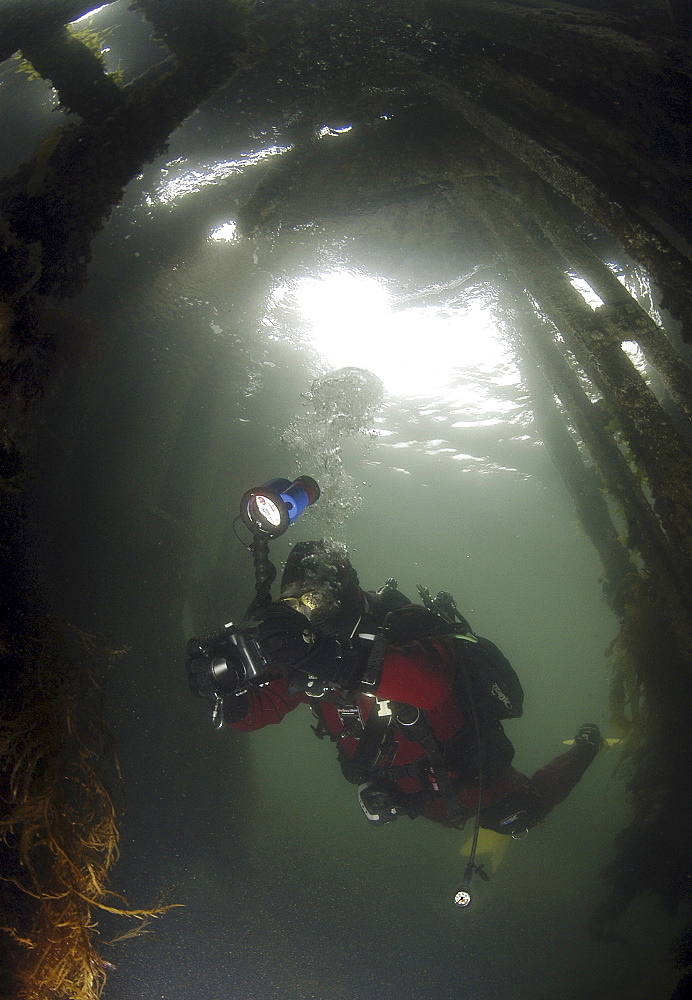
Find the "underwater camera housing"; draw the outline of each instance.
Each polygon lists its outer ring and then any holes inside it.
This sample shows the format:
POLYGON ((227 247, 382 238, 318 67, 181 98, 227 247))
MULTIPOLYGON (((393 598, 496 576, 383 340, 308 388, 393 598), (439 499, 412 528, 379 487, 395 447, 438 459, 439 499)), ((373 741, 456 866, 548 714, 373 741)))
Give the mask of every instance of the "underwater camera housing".
POLYGON ((208 672, 215 690, 222 695, 237 695, 242 693, 267 671, 267 663, 253 635, 253 628, 236 627, 233 623, 228 623, 219 632, 200 640, 192 637, 187 644, 187 657, 204 659, 208 666, 208 672))
POLYGON ((292 482, 282 478, 274 479, 259 487, 248 490, 240 500, 240 516, 243 522, 255 536, 268 539, 277 537, 284 533, 287 529, 307 507, 313 504, 320 497, 320 490, 316 481, 310 476, 301 476, 292 482))

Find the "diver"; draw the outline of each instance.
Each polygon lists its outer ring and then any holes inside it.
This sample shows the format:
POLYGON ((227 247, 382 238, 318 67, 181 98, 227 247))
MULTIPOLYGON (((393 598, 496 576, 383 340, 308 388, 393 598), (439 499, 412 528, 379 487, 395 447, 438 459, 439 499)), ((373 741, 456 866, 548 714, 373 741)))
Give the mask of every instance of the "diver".
POLYGON ((255 609, 253 626, 243 640, 243 655, 252 665, 250 680, 241 685, 226 669, 232 652, 223 634, 211 644, 191 640, 187 668, 191 691, 213 703, 216 723, 247 733, 278 722, 302 703, 311 706, 316 736, 334 742, 343 776, 357 786, 359 804, 368 822, 379 826, 403 816, 422 817, 459 830, 474 815, 478 827, 519 838, 569 795, 603 745, 598 725, 582 724, 570 748, 528 778, 512 767, 514 750, 501 721, 522 715, 523 691, 513 668, 493 642, 474 633, 448 593, 433 598, 421 587, 422 604, 412 603, 391 579, 377 592, 364 591, 344 545, 328 541, 297 542, 287 560, 280 584, 280 600, 255 609))

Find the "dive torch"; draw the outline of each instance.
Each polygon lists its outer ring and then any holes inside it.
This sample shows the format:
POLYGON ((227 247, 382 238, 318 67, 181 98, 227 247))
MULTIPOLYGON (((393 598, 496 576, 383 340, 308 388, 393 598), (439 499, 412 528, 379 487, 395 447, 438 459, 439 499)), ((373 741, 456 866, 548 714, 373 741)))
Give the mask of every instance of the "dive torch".
POLYGON ((292 481, 280 478, 273 479, 261 486, 249 490, 242 496, 240 504, 240 518, 254 537, 249 549, 252 553, 255 567, 255 583, 256 595, 245 616, 250 618, 258 609, 271 603, 271 587, 277 571, 269 559, 268 541, 281 536, 301 514, 319 498, 320 490, 316 481, 310 476, 301 476, 292 481))
POLYGON ((240 516, 243 522, 257 538, 269 539, 277 537, 284 533, 287 529, 307 507, 313 504, 320 497, 320 490, 316 481, 308 476, 301 476, 292 482, 286 479, 278 478, 271 480, 262 486, 248 490, 242 497, 240 505, 240 516))

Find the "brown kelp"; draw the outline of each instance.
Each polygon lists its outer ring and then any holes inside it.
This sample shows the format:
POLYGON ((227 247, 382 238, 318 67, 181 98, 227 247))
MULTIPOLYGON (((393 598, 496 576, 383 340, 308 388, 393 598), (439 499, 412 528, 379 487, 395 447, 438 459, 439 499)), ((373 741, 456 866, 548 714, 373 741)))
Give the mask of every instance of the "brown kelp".
POLYGON ((99 912, 137 919, 156 917, 168 908, 163 906, 148 910, 131 909, 107 888, 109 875, 118 855, 117 810, 111 790, 119 781, 117 758, 103 721, 102 702, 104 666, 120 653, 102 649, 93 638, 73 628, 61 628, 49 620, 38 619, 22 650, 11 650, 16 683, 6 697, 0 732, 0 773, 2 777, 0 827, 5 858, 2 892, 9 921, 2 928, 10 958, 12 995, 19 1000, 65 997, 71 1000, 92 1000, 100 995, 108 967, 97 951, 99 912))

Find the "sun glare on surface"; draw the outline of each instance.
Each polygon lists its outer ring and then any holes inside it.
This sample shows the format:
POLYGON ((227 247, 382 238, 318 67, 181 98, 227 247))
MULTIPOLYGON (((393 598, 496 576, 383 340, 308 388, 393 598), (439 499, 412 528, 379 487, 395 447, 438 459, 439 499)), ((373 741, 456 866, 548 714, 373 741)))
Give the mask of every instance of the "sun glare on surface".
POLYGON ((171 204, 191 194, 195 194, 212 185, 227 183, 229 179, 242 173, 249 168, 269 158, 280 156, 289 150, 290 146, 273 145, 266 148, 251 152, 236 160, 218 160, 208 163, 193 163, 182 157, 172 161, 161 171, 162 180, 158 185, 155 192, 146 194, 144 200, 149 207, 171 204))
POLYGON ((71 23, 77 24, 86 21, 94 17, 102 11, 107 9, 111 4, 107 3, 100 6, 94 8, 88 11, 88 12, 77 18, 71 23))
POLYGON ((319 277, 302 279, 293 287, 298 310, 309 328, 309 339, 315 348, 334 367, 361 366, 375 373, 384 383, 390 394, 401 396, 424 396, 443 391, 455 374, 466 369, 492 367, 500 361, 503 351, 488 304, 476 298, 457 308, 447 309, 438 306, 397 307, 384 283, 375 278, 345 271, 335 271, 319 277))
POLYGON ((235 222, 230 221, 219 226, 212 231, 210 235, 210 239, 217 242, 236 242, 240 239, 235 222))

